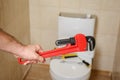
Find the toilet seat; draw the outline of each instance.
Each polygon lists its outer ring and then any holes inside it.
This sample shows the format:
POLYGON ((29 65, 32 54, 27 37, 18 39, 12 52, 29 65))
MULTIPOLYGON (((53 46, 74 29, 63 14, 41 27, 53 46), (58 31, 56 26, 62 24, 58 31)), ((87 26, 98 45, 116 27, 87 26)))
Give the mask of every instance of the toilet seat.
POLYGON ((59 78, 59 80, 80 80, 78 79, 82 78, 87 75, 89 76, 91 76, 87 74, 90 74, 91 70, 91 68, 86 66, 87 65, 83 64, 81 60, 77 58, 72 58, 74 59, 69 58, 71 59, 67 59, 67 61, 63 61, 62 59, 55 59, 51 61, 50 66, 50 72, 52 75, 53 76, 59 78))

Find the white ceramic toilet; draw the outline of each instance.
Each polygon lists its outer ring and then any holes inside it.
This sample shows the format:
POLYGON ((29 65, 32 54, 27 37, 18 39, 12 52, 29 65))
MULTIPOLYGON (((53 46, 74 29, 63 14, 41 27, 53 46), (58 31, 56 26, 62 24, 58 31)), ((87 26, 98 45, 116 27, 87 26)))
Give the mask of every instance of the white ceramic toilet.
MULTIPOLYGON (((90 75, 92 66, 92 60, 94 56, 94 51, 87 51, 83 52, 75 52, 75 55, 76 53, 78 57, 70 58, 64 60, 62 59, 52 59, 50 63, 50 73, 53 80, 89 80, 90 75), (85 65, 82 61, 84 60, 90 64, 89 68, 86 64, 85 65)), ((59 22, 58 29, 59 33, 58 34, 59 39, 65 38, 72 37, 76 34, 79 33, 81 33, 87 36, 93 36, 94 34, 95 17, 91 16, 93 15, 88 15, 74 14, 62 13, 59 17, 59 22)))

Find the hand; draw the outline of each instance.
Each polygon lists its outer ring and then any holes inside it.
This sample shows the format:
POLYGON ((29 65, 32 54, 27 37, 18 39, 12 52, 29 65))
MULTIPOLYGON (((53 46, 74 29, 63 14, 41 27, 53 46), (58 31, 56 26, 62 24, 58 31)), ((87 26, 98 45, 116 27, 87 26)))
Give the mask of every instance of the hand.
POLYGON ((29 60, 23 64, 25 65, 27 64, 34 63, 43 62, 44 58, 43 60, 43 57, 42 57, 37 53, 42 52, 42 48, 38 45, 26 45, 28 46, 24 46, 22 50, 18 55, 20 57, 24 59, 25 59, 29 60))
POLYGON ((2 50, 8 52, 21 58, 29 60, 29 61, 26 62, 26 64, 31 63, 36 63, 40 61, 41 63, 43 60, 43 59, 40 55, 36 54, 42 51, 42 50, 40 46, 38 45, 30 45, 26 46, 17 40, 16 39, 15 37, 7 33, 0 29, 0 50, 2 50))

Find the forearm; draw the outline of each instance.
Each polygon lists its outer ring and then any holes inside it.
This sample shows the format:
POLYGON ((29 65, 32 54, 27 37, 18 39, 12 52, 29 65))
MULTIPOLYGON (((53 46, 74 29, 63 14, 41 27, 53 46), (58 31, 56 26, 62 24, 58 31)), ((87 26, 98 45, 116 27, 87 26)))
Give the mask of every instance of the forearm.
POLYGON ((12 36, 8 34, 2 30, 0 28, 0 50, 2 50, 13 54, 19 57, 30 60, 32 61, 28 61, 24 64, 33 63, 35 63, 39 61, 41 61, 41 63, 44 59, 36 53, 39 52, 41 52, 42 51, 40 46, 38 45, 28 45, 26 46, 21 43, 18 41, 12 36))
POLYGON ((22 50, 24 45, 19 42, 12 36, 8 34, 2 30, 0 28, 0 50, 6 51, 14 54, 19 54, 22 50))

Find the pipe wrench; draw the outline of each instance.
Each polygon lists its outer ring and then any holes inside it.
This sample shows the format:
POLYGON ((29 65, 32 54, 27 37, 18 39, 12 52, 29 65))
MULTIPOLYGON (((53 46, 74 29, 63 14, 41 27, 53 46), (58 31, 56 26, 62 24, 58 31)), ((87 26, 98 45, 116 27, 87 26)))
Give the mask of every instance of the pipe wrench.
MULTIPOLYGON (((38 54, 44 58, 48 58, 56 56, 59 56, 64 54, 68 54, 73 52, 77 52, 88 51, 88 50, 93 51, 95 47, 95 38, 91 36, 86 36, 83 34, 79 34, 81 33, 77 34, 73 37, 71 37, 67 39, 61 39, 56 41, 55 43, 57 46, 66 45, 64 47, 53 49, 55 50, 51 50, 38 53, 38 54)), ((24 60, 23 62, 22 58, 18 58, 18 62, 21 64, 23 64, 27 61, 29 60, 24 60)))

